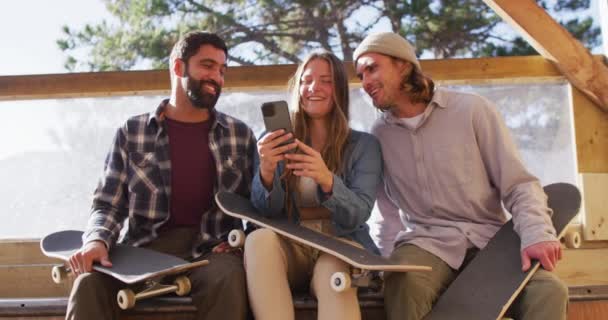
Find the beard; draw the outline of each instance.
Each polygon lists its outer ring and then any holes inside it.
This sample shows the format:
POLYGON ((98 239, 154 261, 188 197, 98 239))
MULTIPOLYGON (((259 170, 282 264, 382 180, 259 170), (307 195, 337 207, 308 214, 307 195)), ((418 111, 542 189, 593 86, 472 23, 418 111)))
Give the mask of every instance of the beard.
POLYGON ((377 103, 379 104, 374 103, 374 107, 380 111, 383 112, 390 111, 393 107, 394 109, 395 105, 390 103, 377 103))
POLYGON ((187 71, 187 84, 186 93, 188 98, 194 107, 201 109, 208 109, 209 111, 213 110, 218 100, 221 93, 221 86, 216 82, 212 80, 196 80, 191 77, 187 71), (202 89, 203 85, 210 85, 215 88, 216 94, 208 93, 202 89))
POLYGON ((390 111, 390 110, 396 106, 395 102, 389 97, 384 96, 384 101, 375 101, 372 97, 372 103, 376 109, 377 109, 382 112, 390 111))

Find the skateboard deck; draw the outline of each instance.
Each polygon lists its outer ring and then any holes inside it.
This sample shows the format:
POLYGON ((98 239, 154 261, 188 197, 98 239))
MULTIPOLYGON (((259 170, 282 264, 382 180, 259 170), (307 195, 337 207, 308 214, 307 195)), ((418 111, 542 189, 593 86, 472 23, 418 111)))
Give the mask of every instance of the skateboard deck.
MULTIPOLYGON (((403 264, 395 263, 384 257, 372 253, 362 248, 356 247, 338 239, 296 224, 285 219, 270 219, 260 215, 248 199, 233 193, 221 191, 216 194, 216 201, 219 207, 228 215, 248 221, 258 226, 270 229, 274 231, 282 236, 324 252, 344 261, 353 267, 366 271, 383 271, 400 272, 423 271, 431 271, 430 267, 426 266, 403 264)), ((331 278, 332 286, 335 290, 340 291, 345 287, 340 288, 340 281, 345 282, 350 286, 350 279, 339 279, 331 278)))
MULTIPOLYGON (((486 247, 479 251, 476 255, 439 298, 431 311, 424 320, 463 319, 477 320, 502 319, 510 305, 540 266, 539 261, 533 261, 532 265, 527 272, 521 272, 520 239, 513 229, 513 222, 509 221, 502 227, 488 243, 486 247)), ((548 205, 553 211, 552 221, 559 237, 564 236, 567 225, 571 222, 578 212, 581 204, 581 195, 575 186, 564 183, 557 183, 546 186, 544 190, 548 197, 548 205)))
MULTIPOLYGON (((124 302, 130 302, 130 296, 134 295, 134 301, 150 296, 154 296, 170 292, 175 292, 179 295, 189 294, 190 284, 187 277, 179 277, 172 286, 162 285, 160 281, 164 276, 177 275, 195 267, 202 266, 208 264, 207 260, 189 262, 180 258, 149 249, 117 244, 111 249, 109 255, 113 267, 105 267, 99 264, 93 264, 93 270, 106 274, 123 282, 127 285, 148 282, 142 292, 135 294, 129 289, 121 290, 124 302)), ((49 234, 42 239, 40 244, 42 252, 47 256, 65 261, 66 265, 53 268, 53 280, 59 283, 70 270, 67 264, 69 257, 82 248, 82 231, 68 230, 49 234)), ((121 304, 120 293, 119 291, 119 304, 121 304)))

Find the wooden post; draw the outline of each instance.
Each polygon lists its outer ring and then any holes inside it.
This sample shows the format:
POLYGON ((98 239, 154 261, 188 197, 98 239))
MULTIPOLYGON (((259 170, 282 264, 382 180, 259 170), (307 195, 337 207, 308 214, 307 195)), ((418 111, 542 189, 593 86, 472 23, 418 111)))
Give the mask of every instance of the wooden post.
POLYGON ((557 22, 543 9, 532 0, 484 0, 493 10, 514 28, 544 57, 553 62, 575 87, 579 89, 604 111, 608 113, 608 67, 602 58, 594 58, 588 50, 563 27, 557 22))

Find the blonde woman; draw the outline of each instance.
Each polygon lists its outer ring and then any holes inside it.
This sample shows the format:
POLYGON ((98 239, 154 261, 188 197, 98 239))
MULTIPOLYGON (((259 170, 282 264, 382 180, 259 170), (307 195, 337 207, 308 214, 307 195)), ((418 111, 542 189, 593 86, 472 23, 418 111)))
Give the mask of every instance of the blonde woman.
MULTIPOLYGON (((350 129, 348 124, 349 114, 349 94, 346 73, 341 61, 331 53, 323 51, 312 53, 302 62, 290 82, 291 106, 296 109, 292 116, 294 137, 279 130, 264 134, 257 144, 258 159, 253 182, 251 200, 262 215, 272 218, 288 218, 292 221, 328 234, 346 239, 371 251, 379 253, 370 237, 366 223, 374 204, 376 189, 381 180, 382 160, 379 143, 372 135, 350 129), (295 142, 282 146, 278 146, 291 138, 295 138, 295 142), (293 149, 296 153, 285 153, 293 149)), ((249 299, 256 319, 295 319, 291 290, 308 290, 318 301, 318 319, 361 319, 356 289, 352 288, 340 293, 333 291, 330 286, 330 276, 337 271, 348 272, 348 265, 336 258, 282 237, 267 229, 258 229, 246 238, 245 249, 246 270, 249 299)))

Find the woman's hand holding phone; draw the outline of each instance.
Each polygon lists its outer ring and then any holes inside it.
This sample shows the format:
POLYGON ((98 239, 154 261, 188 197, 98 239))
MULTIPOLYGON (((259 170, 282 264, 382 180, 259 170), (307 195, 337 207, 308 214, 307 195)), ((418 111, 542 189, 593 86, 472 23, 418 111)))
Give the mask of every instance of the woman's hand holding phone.
POLYGON ((272 183, 278 162, 285 159, 285 153, 297 147, 297 143, 295 142, 284 144, 291 139, 293 139, 293 135, 290 133, 285 133, 285 130, 281 129, 265 134, 257 143, 257 147, 260 160, 260 174, 262 182, 268 191, 272 189, 272 183))
POLYGON ((312 178, 321 188, 326 193, 330 193, 333 188, 333 174, 327 167, 320 153, 304 143, 296 139, 296 146, 304 153, 298 154, 293 153, 289 154, 285 154, 284 157, 291 161, 285 166, 289 169, 293 170, 293 174, 300 176, 304 176, 312 178))

